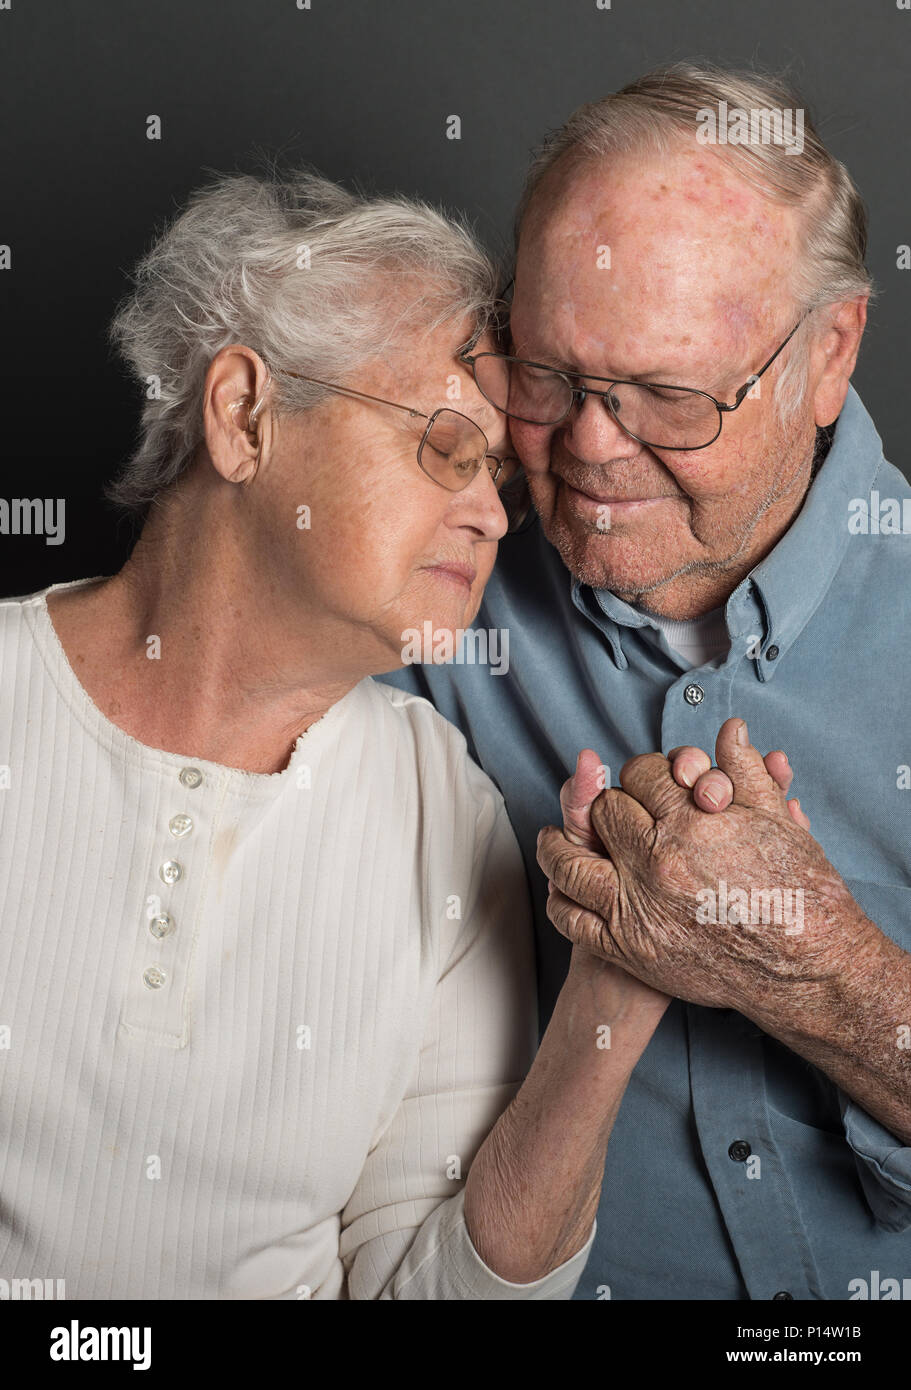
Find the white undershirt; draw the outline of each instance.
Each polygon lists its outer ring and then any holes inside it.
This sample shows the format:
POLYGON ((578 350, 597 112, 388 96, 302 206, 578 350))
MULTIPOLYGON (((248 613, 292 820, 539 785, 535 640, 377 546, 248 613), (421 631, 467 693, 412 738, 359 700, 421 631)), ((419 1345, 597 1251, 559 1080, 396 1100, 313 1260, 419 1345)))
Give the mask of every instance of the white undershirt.
POLYGON ((691 620, 678 621, 669 619, 637 606, 635 611, 648 618, 650 625, 642 629, 645 636, 652 636, 657 643, 656 630, 664 633, 668 645, 692 668, 713 664, 729 652, 730 640, 722 606, 691 620))
POLYGON ((500 1280, 475 1253, 462 1216, 464 1183, 472 1157, 528 1071, 537 1042, 532 928, 524 868, 500 793, 467 754, 464 737, 424 700, 365 678, 299 738, 283 772, 255 774, 146 747, 113 725, 89 699, 69 665, 46 610, 45 592, 0 603, 0 767, 10 771, 0 784, 0 1278, 64 1279, 66 1298, 447 1299, 569 1298, 581 1274, 595 1233, 575 1257, 533 1285, 500 1280), (158 940, 148 920, 157 913, 171 916, 174 928, 158 940), (181 865, 180 879, 168 885, 159 871, 169 861, 181 865))

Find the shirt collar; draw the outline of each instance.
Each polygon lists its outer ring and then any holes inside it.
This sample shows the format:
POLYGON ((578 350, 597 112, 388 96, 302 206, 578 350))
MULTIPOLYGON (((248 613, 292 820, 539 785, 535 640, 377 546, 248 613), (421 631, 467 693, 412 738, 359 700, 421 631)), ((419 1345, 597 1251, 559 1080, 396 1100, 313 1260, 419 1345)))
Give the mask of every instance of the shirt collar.
MULTIPOLYGON (((849 537, 849 501, 868 494, 883 458, 882 442, 871 418, 851 385, 837 422, 832 445, 796 517, 777 545, 732 592, 724 608, 731 641, 741 636, 752 623, 748 608, 759 609, 766 630, 755 656, 758 677, 769 681, 827 592, 844 557, 849 537)), ((620 643, 618 628, 640 628, 649 620, 607 589, 595 589, 572 577, 571 595, 574 605, 601 628, 609 642, 614 659, 621 670, 628 664, 620 643)))

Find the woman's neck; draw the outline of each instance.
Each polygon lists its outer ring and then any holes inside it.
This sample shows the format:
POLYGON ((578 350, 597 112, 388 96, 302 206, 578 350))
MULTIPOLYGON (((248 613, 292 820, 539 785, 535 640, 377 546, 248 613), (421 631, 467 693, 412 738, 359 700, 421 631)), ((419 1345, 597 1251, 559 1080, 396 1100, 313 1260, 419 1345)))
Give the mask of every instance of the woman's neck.
POLYGON ((90 698, 110 721, 145 745, 256 772, 277 772, 286 766, 296 739, 368 673, 338 659, 348 651, 330 617, 310 612, 298 596, 292 621, 270 591, 269 579, 240 547, 233 529, 181 525, 182 507, 173 515, 157 515, 148 522, 129 561, 118 574, 101 583, 53 594, 47 607, 70 665, 90 698))

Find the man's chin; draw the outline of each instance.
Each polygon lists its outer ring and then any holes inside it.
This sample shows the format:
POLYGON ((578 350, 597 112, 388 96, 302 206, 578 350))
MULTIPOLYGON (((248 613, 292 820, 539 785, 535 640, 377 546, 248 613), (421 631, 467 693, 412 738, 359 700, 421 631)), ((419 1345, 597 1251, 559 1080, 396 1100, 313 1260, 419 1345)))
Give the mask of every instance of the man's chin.
POLYGON ((629 527, 618 528, 610 533, 599 534, 590 528, 571 526, 558 516, 552 516, 540 519, 545 536, 558 552, 565 566, 580 582, 595 588, 604 588, 619 594, 631 595, 652 589, 671 577, 681 566, 669 568, 667 562, 669 540, 654 532, 646 539, 635 536, 629 527), (660 565, 654 563, 660 556, 664 562, 660 565))

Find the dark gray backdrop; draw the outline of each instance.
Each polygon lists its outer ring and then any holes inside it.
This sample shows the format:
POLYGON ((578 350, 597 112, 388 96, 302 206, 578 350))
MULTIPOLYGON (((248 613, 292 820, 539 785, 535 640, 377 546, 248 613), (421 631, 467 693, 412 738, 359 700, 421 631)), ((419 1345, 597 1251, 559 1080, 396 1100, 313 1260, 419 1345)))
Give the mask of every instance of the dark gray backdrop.
POLYGON ((314 0, 308 10, 293 0, 9 0, 0 14, 1 243, 11 246, 12 269, 0 272, 3 497, 66 497, 66 542, 48 547, 42 537, 0 537, 0 593, 26 593, 59 579, 113 572, 125 557, 131 535, 99 500, 100 487, 131 447, 139 398, 105 344, 106 325, 130 267, 159 223, 210 169, 254 168, 256 147, 311 161, 329 175, 382 190, 400 190, 469 210, 484 238, 504 246, 529 150, 580 103, 601 96, 659 62, 687 57, 789 70, 829 146, 851 169, 871 210, 870 266, 882 295, 873 311, 855 382, 883 435, 887 456, 907 473, 907 328, 911 273, 896 268, 896 247, 911 241, 908 90, 911 67, 911 13, 892 0, 702 0, 618 0, 602 11, 594 0, 314 0), (446 116, 461 116, 462 140, 446 139, 446 116), (162 140, 146 139, 146 117, 162 118, 162 140))

